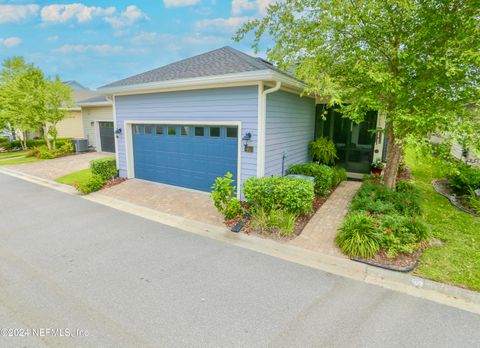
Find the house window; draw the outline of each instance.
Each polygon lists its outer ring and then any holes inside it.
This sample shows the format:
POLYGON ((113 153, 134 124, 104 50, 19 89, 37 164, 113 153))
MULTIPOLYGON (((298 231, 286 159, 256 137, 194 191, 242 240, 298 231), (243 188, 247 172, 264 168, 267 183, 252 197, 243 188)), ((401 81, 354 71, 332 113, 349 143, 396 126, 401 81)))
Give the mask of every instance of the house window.
POLYGON ((169 127, 168 128, 168 135, 176 135, 177 131, 176 132, 176 127, 171 126, 169 127))
POLYGON ((141 134, 141 129, 142 129, 140 125, 134 125, 133 128, 133 133, 136 134, 141 134))
POLYGON ((220 137, 220 128, 218 127, 210 127, 210 137, 220 137))
POLYGON ((146 125, 145 128, 145 134, 153 134, 153 130, 154 126, 150 125, 146 125))
POLYGON ((156 129, 156 134, 159 135, 163 135, 164 133, 164 131, 163 126, 157 126, 156 129))
POLYGON ((184 136, 188 136, 189 134, 189 127, 185 126, 182 126, 181 129, 181 135, 184 136))
POLYGON ((238 132, 237 128, 227 128, 226 135, 229 138, 237 138, 238 134, 238 132))
POLYGON ((195 127, 195 136, 204 136, 204 127, 195 127))

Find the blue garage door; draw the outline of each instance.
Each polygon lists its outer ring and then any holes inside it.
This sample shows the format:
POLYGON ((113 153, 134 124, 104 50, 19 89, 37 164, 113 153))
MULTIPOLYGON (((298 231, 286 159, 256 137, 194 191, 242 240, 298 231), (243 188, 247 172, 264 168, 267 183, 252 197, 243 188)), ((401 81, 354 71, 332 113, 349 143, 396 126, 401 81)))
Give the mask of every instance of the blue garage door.
POLYGON ((135 177, 138 178, 162 183, 205 191, 209 191, 216 178, 224 175, 228 172, 232 173, 235 180, 237 176, 238 127, 216 126, 151 125, 139 125, 132 126, 134 163, 135 177))

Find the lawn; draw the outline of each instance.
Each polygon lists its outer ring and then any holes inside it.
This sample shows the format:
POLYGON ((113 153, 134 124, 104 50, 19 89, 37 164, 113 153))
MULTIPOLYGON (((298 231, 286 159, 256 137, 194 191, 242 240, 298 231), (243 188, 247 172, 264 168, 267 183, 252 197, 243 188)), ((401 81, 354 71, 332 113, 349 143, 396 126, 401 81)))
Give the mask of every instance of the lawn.
POLYGON ((54 180, 58 182, 69 185, 73 185, 74 183, 81 184, 85 183, 91 178, 92 174, 91 170, 92 169, 89 168, 82 170, 68 174, 58 178, 54 180))
POLYGON ((0 166, 5 165, 11 165, 16 164, 29 163, 33 162, 42 161, 42 159, 39 159, 35 157, 19 157, 21 158, 4 159, 6 160, 0 159, 0 166))
POLYGON ((26 151, 13 151, 9 152, 4 152, 0 153, 0 160, 12 158, 22 156, 26 156, 24 155, 28 152, 26 151))
POLYGON ((480 219, 458 210, 444 197, 434 191, 431 184, 432 179, 445 177, 445 168, 439 160, 417 156, 414 151, 408 150, 406 154, 406 160, 413 173, 415 184, 421 191, 421 201, 425 222, 430 225, 434 237, 444 242, 444 246, 428 248, 421 257, 421 262, 414 272, 417 275, 434 280, 475 290, 480 292, 480 219))

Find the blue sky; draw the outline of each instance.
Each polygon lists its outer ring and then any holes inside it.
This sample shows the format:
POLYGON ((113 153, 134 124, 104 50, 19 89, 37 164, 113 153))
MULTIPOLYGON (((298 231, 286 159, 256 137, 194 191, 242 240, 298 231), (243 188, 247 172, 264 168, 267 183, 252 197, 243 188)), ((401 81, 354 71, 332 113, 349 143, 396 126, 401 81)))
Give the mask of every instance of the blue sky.
POLYGON ((0 60, 19 54, 38 66, 49 76, 59 74, 63 80, 75 80, 88 87, 95 88, 107 83, 167 64, 174 61, 223 46, 228 45, 252 54, 249 41, 234 43, 231 39, 236 29, 244 22, 250 18, 261 16, 267 7, 274 0, 208 0, 84 1, 80 2, 0 0, 0 60))

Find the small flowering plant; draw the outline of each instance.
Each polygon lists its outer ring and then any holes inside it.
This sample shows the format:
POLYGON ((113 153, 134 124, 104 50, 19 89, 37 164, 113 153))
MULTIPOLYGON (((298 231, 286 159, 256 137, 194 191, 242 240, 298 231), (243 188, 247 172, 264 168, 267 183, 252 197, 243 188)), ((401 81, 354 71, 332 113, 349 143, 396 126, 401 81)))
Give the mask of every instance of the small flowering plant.
POLYGON ((384 169, 385 165, 385 163, 380 160, 378 160, 371 163, 371 167, 372 171, 382 171, 384 169))

